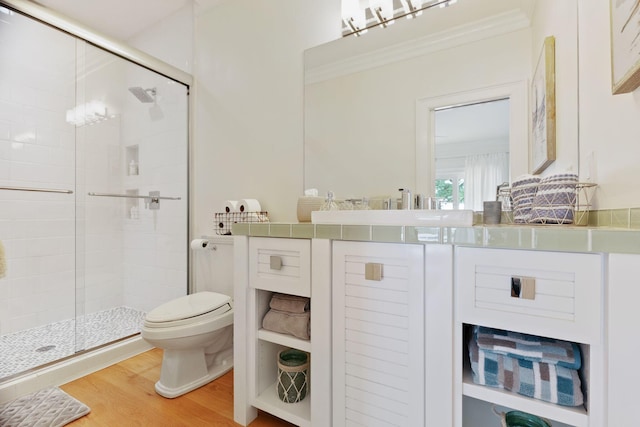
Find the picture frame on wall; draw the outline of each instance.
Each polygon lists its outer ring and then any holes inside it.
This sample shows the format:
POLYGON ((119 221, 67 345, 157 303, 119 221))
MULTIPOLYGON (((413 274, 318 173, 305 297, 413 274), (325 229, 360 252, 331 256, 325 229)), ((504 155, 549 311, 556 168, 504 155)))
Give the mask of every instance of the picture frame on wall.
POLYGON ((640 86, 640 0, 610 0, 611 40, 612 94, 630 93, 640 86))
POLYGON ((556 158, 556 113, 555 90, 555 39, 552 35, 545 38, 533 76, 531 89, 532 109, 532 133, 530 141, 530 161, 529 168, 532 174, 538 174, 545 170, 556 158))

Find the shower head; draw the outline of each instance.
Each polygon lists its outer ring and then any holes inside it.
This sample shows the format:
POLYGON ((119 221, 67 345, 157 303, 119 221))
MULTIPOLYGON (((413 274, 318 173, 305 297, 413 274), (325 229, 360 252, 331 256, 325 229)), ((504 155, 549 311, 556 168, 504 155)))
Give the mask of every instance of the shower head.
POLYGON ((156 95, 156 88, 143 89, 142 87, 130 87, 129 90, 140 102, 145 103, 151 103, 155 101, 156 95))

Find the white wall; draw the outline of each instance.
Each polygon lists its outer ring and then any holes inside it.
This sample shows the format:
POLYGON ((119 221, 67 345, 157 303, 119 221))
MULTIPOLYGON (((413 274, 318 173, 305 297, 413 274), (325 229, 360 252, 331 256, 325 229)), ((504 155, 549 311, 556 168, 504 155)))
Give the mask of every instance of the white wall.
POLYGON ((194 236, 214 234, 213 214, 220 211, 226 199, 257 198, 269 213, 272 221, 296 221, 296 201, 303 189, 303 50, 337 37, 340 32, 340 1, 284 0, 275 3, 256 0, 235 0, 221 3, 196 17, 194 66, 195 88, 193 166, 193 186, 194 236))
POLYGON ((188 73, 193 73, 194 15, 194 6, 192 2, 188 2, 185 6, 173 14, 153 25, 140 33, 125 42, 151 55, 188 73))
POLYGON ((530 77, 533 76, 546 36, 555 36, 555 67, 556 89, 556 161, 547 167, 541 174, 545 175, 570 171, 578 173, 578 65, 578 43, 576 34, 578 30, 577 9, 577 3, 583 0, 571 1, 537 0, 532 21, 532 42, 531 51, 532 55, 530 77))
POLYGON ((640 168, 638 164, 640 157, 640 89, 628 94, 611 95, 611 78, 609 2, 600 0, 580 0, 580 139, 581 179, 598 183, 595 202, 595 209, 606 209, 636 207, 640 207, 640 168))

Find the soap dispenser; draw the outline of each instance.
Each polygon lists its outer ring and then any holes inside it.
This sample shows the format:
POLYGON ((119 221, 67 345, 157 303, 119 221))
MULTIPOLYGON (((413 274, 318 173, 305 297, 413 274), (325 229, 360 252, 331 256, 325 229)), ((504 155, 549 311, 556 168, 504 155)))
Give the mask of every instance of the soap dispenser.
POLYGON ((320 208, 321 211, 333 211, 338 210, 340 209, 338 205, 335 201, 334 199, 334 195, 333 191, 328 191, 327 196, 327 197, 324 203, 320 208))

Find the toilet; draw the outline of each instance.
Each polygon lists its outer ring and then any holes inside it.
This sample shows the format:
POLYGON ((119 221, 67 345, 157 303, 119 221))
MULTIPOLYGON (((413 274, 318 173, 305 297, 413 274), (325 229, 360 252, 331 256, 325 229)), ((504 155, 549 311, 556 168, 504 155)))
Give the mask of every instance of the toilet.
POLYGON ((155 385, 156 393, 167 398, 174 398, 207 384, 233 368, 233 315, 233 243, 228 240, 219 240, 203 246, 200 250, 194 251, 193 292, 160 305, 150 310, 146 316, 141 331, 142 338, 154 346, 163 350, 163 357, 160 378, 155 385))
POLYGON ((174 398, 207 384, 230 370, 233 366, 233 309, 231 296, 208 291, 202 291, 175 299, 159 306, 147 314, 141 330, 142 338, 156 347, 163 349, 163 356, 160 379, 155 385, 156 392, 165 398, 174 398))

